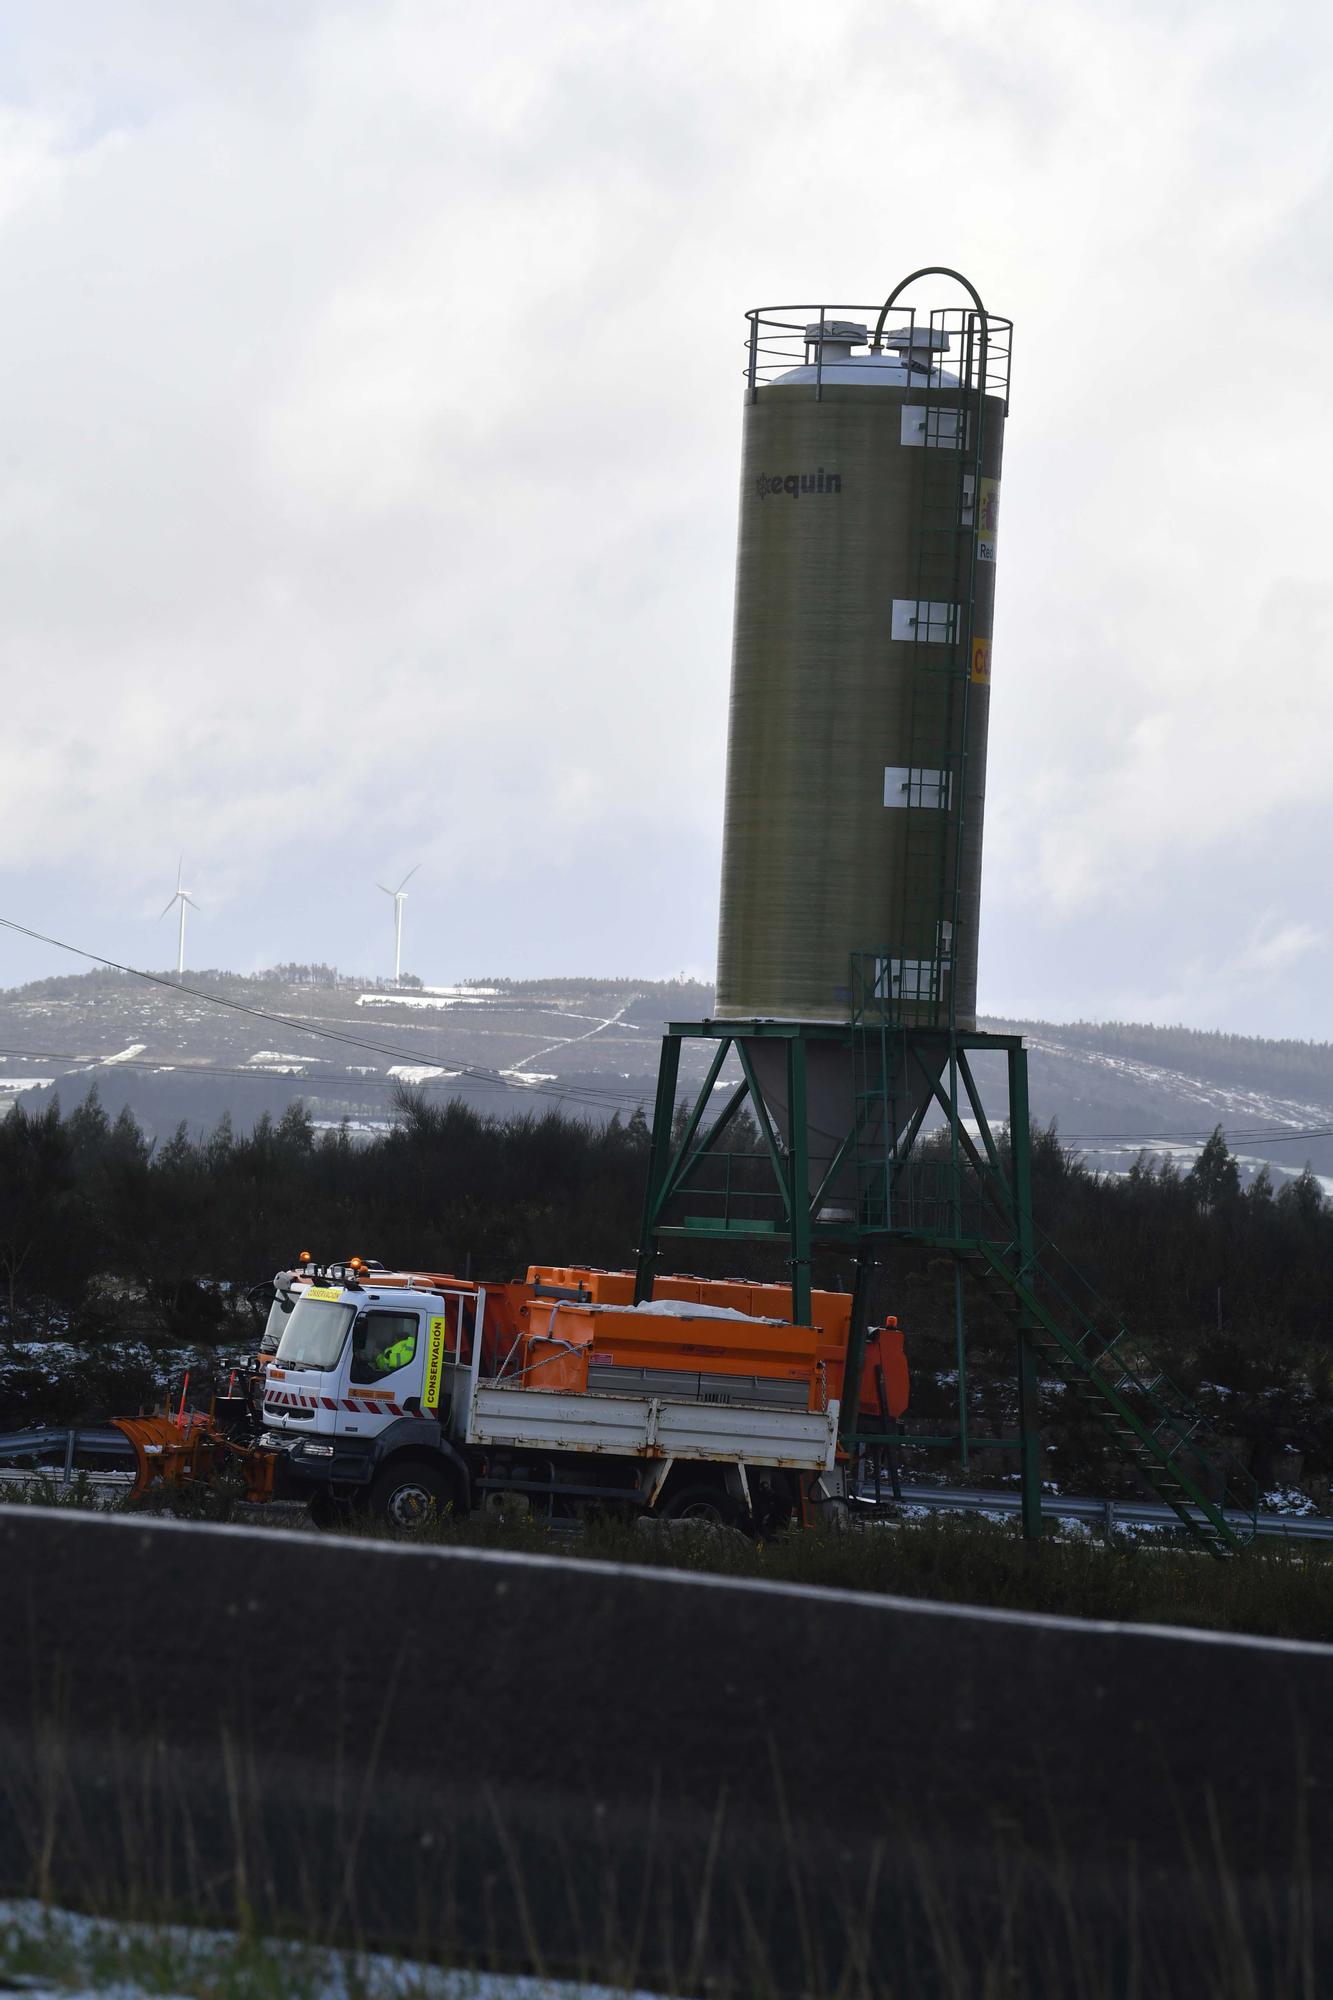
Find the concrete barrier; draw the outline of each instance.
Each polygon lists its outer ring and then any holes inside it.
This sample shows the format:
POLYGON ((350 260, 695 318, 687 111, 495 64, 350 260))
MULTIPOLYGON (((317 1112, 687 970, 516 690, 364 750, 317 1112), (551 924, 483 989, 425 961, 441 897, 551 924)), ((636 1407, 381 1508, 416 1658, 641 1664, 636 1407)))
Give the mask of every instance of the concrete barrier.
POLYGON ((1330 1920, 1320 1882, 1333 1815, 1333 1648, 997 1613, 635 1567, 19 1508, 0 1508, 0 1748, 8 1810, 0 1814, 0 1891, 41 1891, 111 1909, 174 1910, 495 1962, 698 1986, 706 1976, 812 1992, 872 1966, 890 1989, 927 1994, 1008 1954, 1030 1983, 1037 1953, 1113 1968, 1136 1950, 1182 1968, 1191 1990, 1222 1994, 1241 1953, 1271 1982, 1296 1953, 1330 1963, 1330 1920))

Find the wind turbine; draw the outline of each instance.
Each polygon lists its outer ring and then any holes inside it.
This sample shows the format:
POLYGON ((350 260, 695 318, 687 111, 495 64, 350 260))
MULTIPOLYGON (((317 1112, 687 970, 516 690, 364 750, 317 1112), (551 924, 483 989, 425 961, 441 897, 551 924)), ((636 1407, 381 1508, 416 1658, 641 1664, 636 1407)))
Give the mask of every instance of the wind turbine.
POLYGON ((167 915, 175 904, 179 904, 178 959, 178 977, 183 976, 185 949, 186 906, 198 908, 193 899, 182 887, 183 854, 178 863, 178 873, 176 889, 163 911, 159 920, 167 915))
POLYGON ((376 885, 394 901, 394 983, 400 982, 403 903, 406 899, 406 884, 418 870, 421 864, 417 864, 404 876, 396 889, 389 889, 384 884, 376 885))

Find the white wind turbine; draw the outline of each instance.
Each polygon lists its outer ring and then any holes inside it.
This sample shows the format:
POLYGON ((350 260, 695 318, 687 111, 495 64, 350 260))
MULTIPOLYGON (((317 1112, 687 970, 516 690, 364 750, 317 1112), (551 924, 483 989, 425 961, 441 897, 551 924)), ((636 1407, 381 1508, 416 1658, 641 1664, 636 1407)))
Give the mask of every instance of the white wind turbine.
POLYGON ((183 977, 185 950, 186 906, 199 909, 192 897, 182 887, 183 854, 178 863, 178 872, 176 889, 163 911, 159 920, 167 915, 174 905, 179 905, 178 957, 177 975, 183 977))
POLYGON ((415 864, 402 879, 397 889, 389 889, 384 884, 376 885, 392 899, 394 907, 394 982, 399 984, 401 973, 401 953, 403 904, 406 899, 406 884, 418 870, 421 864, 415 864))

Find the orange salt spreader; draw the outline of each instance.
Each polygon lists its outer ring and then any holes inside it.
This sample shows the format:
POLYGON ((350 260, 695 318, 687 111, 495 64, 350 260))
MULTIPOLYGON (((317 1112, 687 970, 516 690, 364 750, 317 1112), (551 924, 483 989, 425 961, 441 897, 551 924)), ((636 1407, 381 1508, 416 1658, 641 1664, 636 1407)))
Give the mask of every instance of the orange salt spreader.
MULTIPOLYGON (((842 1399, 852 1304, 850 1292, 813 1291, 810 1327, 790 1324, 791 1296, 789 1287, 740 1279, 715 1280, 689 1275, 656 1276, 652 1301, 633 1308, 634 1273, 577 1266, 534 1265, 526 1273, 531 1295, 517 1307, 525 1344, 524 1371, 531 1384, 580 1391, 597 1382, 599 1369, 648 1369, 718 1378, 719 1400, 730 1381, 737 1392, 758 1380, 806 1383, 810 1409, 842 1399)), ((908 1408, 910 1388, 903 1336, 895 1316, 868 1331, 857 1414, 866 1428, 877 1431, 897 1422, 908 1408)))

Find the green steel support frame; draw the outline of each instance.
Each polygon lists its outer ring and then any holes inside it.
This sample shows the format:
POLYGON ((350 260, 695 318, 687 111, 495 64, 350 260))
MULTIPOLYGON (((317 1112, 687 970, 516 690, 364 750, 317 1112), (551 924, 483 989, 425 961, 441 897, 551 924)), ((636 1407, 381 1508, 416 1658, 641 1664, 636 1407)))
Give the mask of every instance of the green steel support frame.
MULTIPOLYGON (((1026 1059, 1018 1038, 936 1029, 899 1031, 891 1039, 895 1059, 886 1061, 884 1037, 873 1027, 755 1021, 671 1024, 663 1043, 636 1276, 636 1299, 649 1298, 662 1243, 667 1238, 786 1240, 794 1321, 809 1321, 817 1250, 836 1250, 855 1259, 852 1325, 845 1380, 858 1383, 865 1351, 868 1280, 889 1239, 934 1243, 960 1259, 967 1248, 960 1177, 965 1168, 995 1183, 990 1205, 1008 1227, 1015 1210, 1018 1187, 1010 1185, 967 1059, 968 1050, 1000 1052, 1021 1070, 1026 1059), (727 1133, 742 1109, 749 1112, 763 1141, 781 1220, 777 1225, 728 1213, 730 1187, 699 1196, 724 1203, 722 1215, 668 1219, 707 1161, 723 1157, 727 1133), (878 1075, 878 1087, 860 1092, 859 1110, 811 1194, 807 1073, 810 1046, 842 1044, 857 1076, 878 1075), (908 1201, 902 1222, 894 1221, 898 1195, 932 1104, 941 1109, 950 1131, 950 1190, 931 1229, 922 1228, 908 1201), (882 1151, 885 1186, 881 1217, 869 1216, 866 1203, 828 1219, 827 1200, 838 1179, 882 1151), (785 1137, 778 1131, 745 1046, 757 1040, 784 1042, 785 1137), (676 1109, 683 1043, 713 1039, 713 1056, 692 1101, 676 1109), (885 1135, 893 1091, 911 1082, 921 1100, 900 1133, 885 1135), (707 1123, 729 1056, 742 1073, 721 1108, 707 1123), (982 1136, 980 1150, 962 1120, 970 1118, 982 1136)), ((1010 1445, 1015 1441, 970 1439, 966 1389, 965 1324, 960 1276, 955 1306, 960 1361, 959 1440, 964 1460, 977 1441, 1010 1445)), ((857 1434, 855 1400, 845 1396, 842 1423, 845 1442, 857 1434)), ((1038 1464, 1034 1432, 1023 1454, 1023 1464, 1038 1464)), ((1017 1151, 1026 1171, 1026 1126, 1017 1151)))
POLYGON ((1041 1533, 1039 1369, 1071 1391, 1068 1406, 1094 1418, 1199 1543, 1216 1556, 1236 1549, 1252 1532, 1260 1495, 1252 1478, 1206 1430, 1202 1414, 1162 1375, 1144 1367, 1126 1329, 1049 1244, 1039 1241, 1032 1218, 1030 1126, 1026 1052, 1020 1037, 944 1028, 905 1027, 855 1018, 845 1025, 764 1020, 672 1023, 664 1036, 636 1275, 636 1300, 650 1297, 661 1246, 668 1238, 785 1242, 795 1323, 809 1323, 817 1254, 832 1251, 855 1260, 852 1320, 841 1419, 843 1445, 886 1442, 955 1448, 964 1463, 979 1448, 1018 1448, 1024 1535, 1033 1540, 1041 1533), (934 1248, 956 1262, 955 1322, 959 1367, 958 1433, 944 1437, 884 1437, 858 1429, 858 1403, 870 1274, 896 1243, 934 1248), (1018 1437, 976 1437, 969 1429, 964 1277, 1014 1329, 1018 1437), (844 1053, 850 1080, 848 1126, 812 1193, 808 1073, 816 1048, 827 1075, 830 1044, 844 1053), (764 1145, 745 1157, 772 1176, 768 1196, 777 1220, 756 1217, 754 1188, 734 1188, 726 1139, 741 1111, 749 1111, 764 1145), (978 1053, 1004 1057, 1007 1081, 1007 1132, 997 1139, 972 1067, 978 1053), (779 1123, 764 1096, 749 1048, 763 1042, 781 1042, 787 1116, 779 1123), (692 1102, 676 1108, 684 1042, 711 1041, 715 1048, 692 1102), (931 1107, 942 1114, 948 1148, 922 1159, 922 1131, 931 1107), (724 1160, 723 1186, 700 1188, 700 1168, 724 1160), (679 1214, 685 1192, 721 1212, 679 1214), (731 1055, 741 1077, 723 1077, 731 1055))

